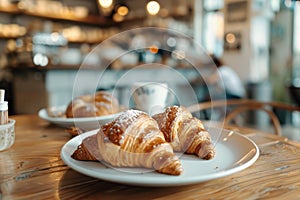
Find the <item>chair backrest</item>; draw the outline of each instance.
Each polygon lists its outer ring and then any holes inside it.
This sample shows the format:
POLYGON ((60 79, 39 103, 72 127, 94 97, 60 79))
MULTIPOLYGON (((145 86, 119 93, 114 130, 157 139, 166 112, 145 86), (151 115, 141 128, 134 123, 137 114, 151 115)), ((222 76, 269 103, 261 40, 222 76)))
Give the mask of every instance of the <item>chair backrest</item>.
POLYGON ((296 111, 300 112, 300 107, 284 103, 278 102, 264 102, 251 99, 234 99, 232 100, 220 100, 214 101, 202 102, 198 104, 192 105, 188 107, 188 110, 193 113, 209 109, 227 106, 231 108, 225 113, 224 120, 224 124, 229 124, 236 117, 240 114, 247 111, 262 111, 266 113, 267 113, 271 120, 274 127, 274 132, 278 135, 282 135, 281 126, 280 122, 277 115, 275 114, 274 109, 279 109, 291 111, 296 111))

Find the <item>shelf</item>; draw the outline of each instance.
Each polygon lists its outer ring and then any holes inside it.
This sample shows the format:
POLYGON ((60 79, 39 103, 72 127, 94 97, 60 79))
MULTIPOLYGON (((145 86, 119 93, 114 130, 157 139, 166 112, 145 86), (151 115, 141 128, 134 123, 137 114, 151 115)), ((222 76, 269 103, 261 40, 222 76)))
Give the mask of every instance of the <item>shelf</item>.
POLYGON ((34 62, 25 62, 19 63, 15 65, 9 65, 8 68, 9 69, 16 71, 29 70, 38 70, 42 71, 53 70, 77 70, 81 69, 90 70, 100 70, 102 69, 98 67, 100 66, 85 64, 82 67, 82 63, 74 64, 63 64, 65 63, 57 64, 53 64, 52 65, 51 60, 47 66, 39 66, 32 63, 34 62))
POLYGON ((6 36, 0 35, 0 39, 3 40, 16 39, 20 38, 21 37, 23 36, 6 36))
POLYGON ((72 39, 68 40, 68 43, 71 44, 99 44, 104 41, 104 39, 102 40, 96 40, 90 41, 82 39, 84 40, 70 40, 72 39))
POLYGON ((0 7, 0 12, 4 13, 13 14, 19 14, 20 13, 20 9, 19 11, 18 7, 14 6, 8 6, 4 8, 2 7, 0 7))
POLYGON ((39 13, 28 11, 23 11, 22 14, 24 14, 28 16, 30 16, 48 19, 63 21, 67 21, 74 22, 82 23, 86 24, 95 25, 110 26, 114 24, 115 22, 106 18, 100 16, 92 15, 88 16, 84 18, 80 18, 78 17, 65 15, 63 16, 58 16, 46 14, 39 13))
POLYGON ((106 18, 102 16, 94 15, 90 15, 86 17, 82 18, 71 15, 53 15, 41 13, 25 10, 20 9, 16 6, 11 5, 4 8, 5 7, 0 7, 0 13, 4 13, 18 15, 24 15, 42 18, 56 20, 61 21, 65 21, 81 23, 86 24, 93 25, 110 26, 117 23, 110 19, 106 18))

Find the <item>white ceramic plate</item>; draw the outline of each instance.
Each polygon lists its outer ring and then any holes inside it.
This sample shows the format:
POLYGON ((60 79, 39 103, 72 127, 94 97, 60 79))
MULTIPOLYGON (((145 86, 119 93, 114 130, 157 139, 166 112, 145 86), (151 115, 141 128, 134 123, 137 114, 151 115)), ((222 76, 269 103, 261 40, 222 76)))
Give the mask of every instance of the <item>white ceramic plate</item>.
MULTIPOLYGON (((118 113, 114 114, 105 116, 95 117, 74 118, 67 118, 63 116, 61 117, 53 117, 49 116, 46 108, 42 108, 44 109, 39 110, 38 114, 40 118, 57 125, 61 127, 67 128, 73 126, 75 126, 84 130, 93 130, 99 128, 104 124, 112 120, 120 114, 118 113)), ((55 108, 57 112, 62 111, 60 112, 64 112, 65 108, 65 106, 60 106, 55 108)))
POLYGON ((231 175, 245 169, 253 164, 259 156, 259 150, 256 144, 246 137, 231 131, 214 128, 208 128, 216 148, 216 155, 213 159, 208 161, 199 159, 195 156, 191 155, 179 155, 184 171, 180 176, 175 176, 162 174, 152 171, 139 168, 111 168, 104 165, 99 162, 79 161, 75 160, 70 157, 82 140, 84 138, 90 135, 96 134, 98 130, 94 130, 75 137, 73 138, 64 145, 61 151, 61 158, 67 165, 76 171, 86 175, 108 181, 131 185, 144 186, 177 186, 193 184, 231 175))

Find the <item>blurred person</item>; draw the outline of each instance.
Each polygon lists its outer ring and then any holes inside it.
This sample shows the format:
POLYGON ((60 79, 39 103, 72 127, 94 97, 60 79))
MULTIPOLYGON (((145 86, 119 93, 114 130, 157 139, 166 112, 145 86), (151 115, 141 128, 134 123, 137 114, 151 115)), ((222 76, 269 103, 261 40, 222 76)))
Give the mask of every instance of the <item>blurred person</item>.
POLYGON ((224 64, 222 60, 212 55, 211 58, 216 67, 213 67, 213 72, 206 76, 198 77, 190 82, 194 86, 202 86, 206 85, 207 88, 209 88, 206 92, 205 98, 199 101, 204 101, 224 99, 240 99, 246 97, 246 91, 244 85, 241 80, 237 73, 230 67, 224 64))
MULTIPOLYGON (((235 99, 241 99, 246 97, 246 92, 245 87, 243 83, 237 73, 230 67, 224 64, 222 60, 214 56, 210 56, 213 62, 212 64, 215 64, 215 68, 213 65, 211 68, 213 71, 206 75, 203 74, 195 79, 191 81, 191 85, 197 90, 196 92, 198 97, 198 101, 201 102, 218 100, 235 99)), ((202 112, 204 115, 205 119, 210 119, 219 120, 225 117, 226 113, 230 107, 224 108, 220 107, 220 108, 214 110, 214 114, 212 114, 210 110, 206 110, 202 112)))

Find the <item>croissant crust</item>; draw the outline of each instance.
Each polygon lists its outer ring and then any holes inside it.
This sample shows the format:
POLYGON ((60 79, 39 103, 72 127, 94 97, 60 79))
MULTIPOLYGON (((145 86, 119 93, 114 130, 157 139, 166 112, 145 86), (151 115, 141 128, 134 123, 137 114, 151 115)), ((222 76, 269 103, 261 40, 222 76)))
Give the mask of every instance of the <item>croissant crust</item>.
POLYGON ((215 149, 211 141, 210 135, 205 129, 201 121, 197 118, 192 116, 192 115, 185 107, 181 106, 171 106, 166 108, 164 112, 154 115, 153 117, 158 123, 160 129, 163 133, 166 139, 172 146, 175 151, 180 151, 184 152, 188 154, 195 154, 199 157, 203 159, 212 159, 215 155, 215 149))
POLYGON ((119 103, 117 99, 108 92, 103 91, 99 91, 94 94, 90 95, 84 95, 74 98, 68 105, 65 111, 66 117, 69 118, 92 117, 95 116, 103 116, 113 114, 119 112, 119 103))
POLYGON ((178 157, 174 153, 170 144, 165 141, 163 133, 159 129, 157 122, 147 114, 141 111, 135 110, 128 110, 121 113, 117 118, 101 127, 96 135, 84 139, 82 143, 72 155, 73 158, 79 160, 101 160, 115 167, 142 167, 156 170, 161 173, 175 175, 180 175, 183 171, 181 163, 178 157))
POLYGON ((205 129, 201 121, 197 118, 193 117, 191 113, 185 108, 181 106, 170 106, 162 113, 157 114, 152 117, 142 111, 134 110, 128 110, 121 113, 117 118, 101 127, 96 135, 85 138, 82 143, 72 155, 73 158, 79 160, 94 160, 103 161, 115 167, 142 167, 154 169, 161 173, 176 175, 180 175, 183 171, 183 169, 180 161, 173 151, 180 151, 189 154, 194 154, 203 159, 209 160, 215 156, 215 149, 211 141, 210 135, 205 129))

